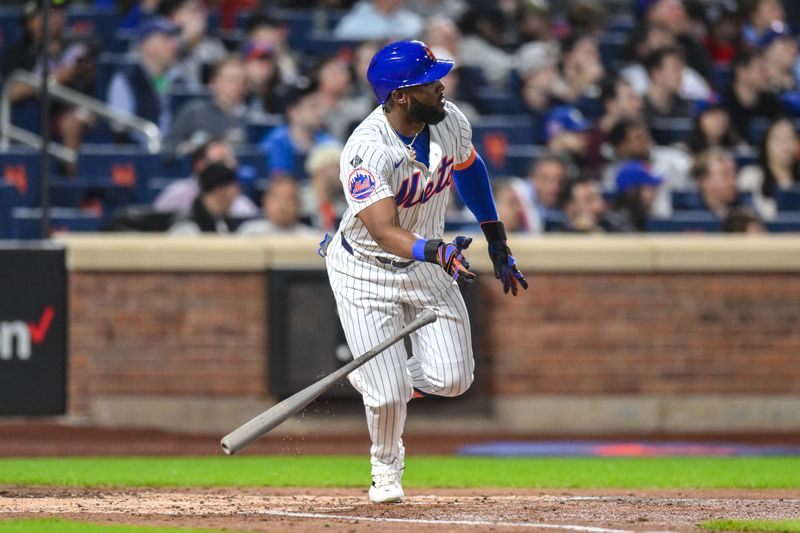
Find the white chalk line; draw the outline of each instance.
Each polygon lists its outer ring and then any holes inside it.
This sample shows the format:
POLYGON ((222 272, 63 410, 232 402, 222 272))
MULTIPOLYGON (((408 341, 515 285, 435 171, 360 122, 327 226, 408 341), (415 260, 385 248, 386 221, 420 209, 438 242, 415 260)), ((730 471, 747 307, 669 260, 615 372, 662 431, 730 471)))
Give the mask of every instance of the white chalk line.
MULTIPOLYGON (((422 519, 373 517, 338 515, 271 510, 263 510, 256 513, 283 517, 357 521, 397 523, 433 525, 453 525, 536 528, 559 529, 591 533, 645 533, 627 530, 604 528, 588 526, 523 522, 510 522, 475 520, 422 519)), ((657 533, 672 533, 667 531, 657 533)))

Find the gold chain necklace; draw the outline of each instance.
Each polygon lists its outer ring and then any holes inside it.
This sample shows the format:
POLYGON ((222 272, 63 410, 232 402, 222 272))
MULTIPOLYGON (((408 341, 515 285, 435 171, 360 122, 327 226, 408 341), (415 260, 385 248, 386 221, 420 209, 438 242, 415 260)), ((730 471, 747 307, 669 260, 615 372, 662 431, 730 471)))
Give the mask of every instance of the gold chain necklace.
MULTIPOLYGON (((406 145, 407 151, 408 149, 409 156, 412 162, 416 161, 416 151, 413 145, 418 135, 425 129, 425 124, 413 137, 410 143, 406 144, 402 138, 400 138, 401 142, 406 145)), ((399 132, 398 135, 399 138, 399 132)))
POLYGON ((388 119, 388 115, 386 115, 386 111, 384 109, 384 114, 390 127, 395 133, 400 141, 406 146, 409 156, 412 162, 416 162, 416 151, 413 146, 413 142, 414 143, 418 135, 423 132, 426 126, 424 123, 420 130, 414 135, 410 143, 406 143, 397 131, 392 126, 388 119))

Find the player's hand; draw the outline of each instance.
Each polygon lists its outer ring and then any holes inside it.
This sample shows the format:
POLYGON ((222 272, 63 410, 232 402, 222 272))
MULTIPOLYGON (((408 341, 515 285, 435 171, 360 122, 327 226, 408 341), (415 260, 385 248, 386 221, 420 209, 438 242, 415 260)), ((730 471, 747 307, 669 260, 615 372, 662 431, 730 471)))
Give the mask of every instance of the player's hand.
POLYGON ((516 263, 507 244, 507 237, 503 223, 499 221, 483 222, 481 227, 488 242, 489 255, 492 261, 496 278, 501 280, 503 285, 503 291, 507 294, 510 290, 513 296, 517 295, 519 286, 526 290, 528 289, 528 284, 523 275, 516 265, 516 263))
POLYGON ((475 274, 469 270, 469 263, 463 255, 462 251, 468 248, 472 240, 470 237, 457 236, 452 243, 440 243, 437 250, 437 263, 461 286, 474 284, 475 274))

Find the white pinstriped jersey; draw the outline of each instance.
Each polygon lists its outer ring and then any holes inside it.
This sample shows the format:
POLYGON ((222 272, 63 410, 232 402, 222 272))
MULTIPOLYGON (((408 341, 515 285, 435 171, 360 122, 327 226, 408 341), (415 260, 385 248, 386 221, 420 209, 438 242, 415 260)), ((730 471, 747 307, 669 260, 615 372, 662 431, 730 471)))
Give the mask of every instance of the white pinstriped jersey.
POLYGON ((446 118, 438 124, 429 126, 430 138, 429 158, 430 170, 420 162, 411 160, 407 147, 394 131, 381 107, 376 108, 355 130, 346 143, 340 162, 340 175, 348 205, 340 225, 340 231, 360 257, 385 257, 391 259, 400 259, 382 250, 372 238, 364 225, 356 215, 363 209, 384 198, 395 197, 401 227, 427 239, 441 238, 444 228, 444 219, 454 167, 470 159, 473 150, 471 126, 458 108, 448 100, 445 104, 446 118))

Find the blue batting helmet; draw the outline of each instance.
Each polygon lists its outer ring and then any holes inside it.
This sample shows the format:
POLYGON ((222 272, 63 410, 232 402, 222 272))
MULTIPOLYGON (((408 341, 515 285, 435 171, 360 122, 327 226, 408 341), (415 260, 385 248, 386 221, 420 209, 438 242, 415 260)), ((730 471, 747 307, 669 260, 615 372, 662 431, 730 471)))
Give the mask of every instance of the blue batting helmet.
POLYGON ((409 40, 390 43, 377 52, 371 61, 367 73, 367 77, 380 104, 384 104, 393 90, 419 85, 438 80, 445 76, 453 67, 453 61, 437 59, 427 45, 419 41, 409 40))

